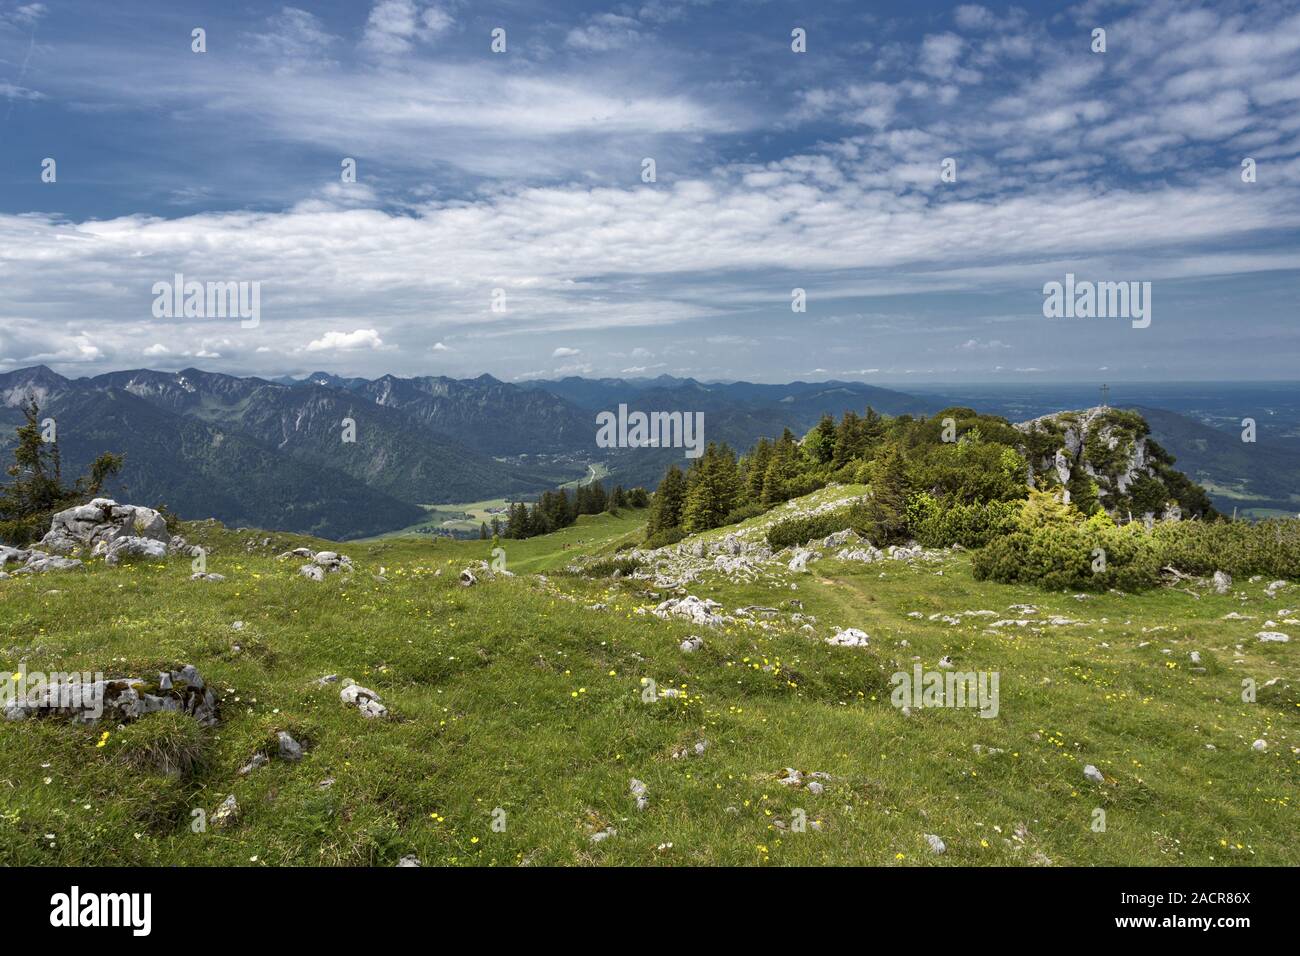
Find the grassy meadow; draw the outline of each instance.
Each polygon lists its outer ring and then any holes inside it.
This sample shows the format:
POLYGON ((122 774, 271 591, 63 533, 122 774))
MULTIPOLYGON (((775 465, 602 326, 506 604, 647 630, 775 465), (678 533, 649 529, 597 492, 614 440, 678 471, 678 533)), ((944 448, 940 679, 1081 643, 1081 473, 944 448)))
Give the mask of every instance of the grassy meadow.
POLYGON ((312 583, 276 553, 313 540, 195 523, 184 529, 225 582, 191 581, 188 559, 0 580, 0 645, 6 667, 137 676, 192 662, 219 695, 220 725, 204 731, 158 714, 125 726, 79 726, 52 717, 0 724, 0 863, 7 865, 390 865, 413 853, 426 865, 1299 865, 1297 782, 1300 706, 1296 644, 1259 643, 1254 634, 1300 603, 1297 585, 1268 599, 1263 582, 1236 581, 1231 595, 1174 590, 1086 597, 974 581, 959 551, 932 562, 853 563, 827 558, 774 583, 744 584, 710 573, 685 589, 726 609, 763 604, 777 612, 712 630, 644 613, 671 593, 646 581, 565 574, 570 561, 639 541, 643 512, 587 517, 554 535, 502 543, 512 576, 459 585, 460 569, 491 556, 491 542, 402 537, 338 545, 357 570, 312 583), (889 703, 889 675, 919 663, 928 671, 946 654, 959 669, 1000 673, 999 715, 985 720, 974 709, 899 710, 889 703), (347 677, 378 692, 391 715, 372 721, 338 699, 347 677), (1016 619, 1015 603, 1037 606, 1028 626, 989 627, 994 617, 928 618, 983 608, 1016 619), (821 794, 779 783, 787 768, 827 774, 821 794), (823 638, 850 625, 871 635, 868 648, 829 646, 823 638), (307 751, 296 764, 275 757, 277 731, 289 731, 307 751), (163 749, 185 754, 186 770, 162 772, 151 757, 163 749), (240 813, 224 828, 211 815, 233 793, 240 813), (636 810, 630 779, 644 781, 648 807, 636 810), (239 772, 259 750, 271 760, 243 776, 239 772), (798 610, 817 619, 813 635, 791 618, 798 610), (1257 701, 1242 701, 1243 678, 1258 684, 1257 701), (694 633, 704 646, 684 654, 678 644, 694 633), (947 850, 931 853, 924 834, 939 835, 947 850), (1104 783, 1085 780, 1084 765, 1099 767, 1104 783), (207 828, 195 833, 195 809, 206 812, 207 828), (1079 623, 1047 625, 1054 614, 1079 623))

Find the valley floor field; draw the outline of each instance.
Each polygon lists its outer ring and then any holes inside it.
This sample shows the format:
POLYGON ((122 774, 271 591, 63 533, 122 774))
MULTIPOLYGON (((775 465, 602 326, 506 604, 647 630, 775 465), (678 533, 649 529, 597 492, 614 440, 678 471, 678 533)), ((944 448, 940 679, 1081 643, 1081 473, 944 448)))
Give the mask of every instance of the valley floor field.
POLYGON ((551 536, 501 542, 512 577, 478 574, 477 585, 458 584, 459 571, 491 556, 492 542, 410 537, 334 546, 351 556, 356 571, 310 582, 275 554, 310 540, 196 523, 184 529, 190 542, 213 548, 208 564, 225 582, 191 581, 188 559, 0 580, 0 653, 7 666, 141 676, 192 662, 218 693, 220 724, 188 741, 195 768, 168 775, 149 766, 148 717, 123 730, 39 717, 0 725, 0 863, 7 865, 392 865, 411 853, 427 865, 686 864, 1045 865, 1297 865, 1297 732, 1300 707, 1296 645, 1257 641, 1267 621, 1294 635, 1300 586, 1267 597, 1264 582, 1236 581, 1229 595, 1175 590, 1085 596, 974 581, 966 554, 865 564, 831 558, 749 585, 719 571, 689 585, 689 593, 720 602, 728 615, 749 604, 773 608, 711 629, 646 613, 671 594, 645 580, 565 574, 577 555, 609 554, 640 539, 643 513, 591 516, 551 536), (1000 673, 999 716, 983 720, 975 709, 914 709, 909 717, 890 704, 890 674, 934 669, 948 655, 958 670, 1000 673), (341 683, 317 683, 328 674, 377 690, 391 716, 372 720, 339 701, 341 683), (240 809, 231 825, 192 832, 193 810, 211 814, 233 793, 240 809), (276 731, 288 730, 307 752, 296 764, 275 757, 276 731), (868 648, 829 646, 824 639, 848 626, 871 635, 868 648), (647 807, 637 810, 632 779, 643 782, 647 807), (804 787, 781 783, 789 767, 802 772, 804 787), (1241 699, 1245 678, 1259 686, 1255 703, 1241 699), (692 634, 704 642, 693 654, 678 648, 692 634), (272 759, 241 776, 258 750, 272 759), (814 616, 813 634, 802 630, 796 613, 814 616), (1104 783, 1084 778, 1086 764, 1100 769, 1104 783))

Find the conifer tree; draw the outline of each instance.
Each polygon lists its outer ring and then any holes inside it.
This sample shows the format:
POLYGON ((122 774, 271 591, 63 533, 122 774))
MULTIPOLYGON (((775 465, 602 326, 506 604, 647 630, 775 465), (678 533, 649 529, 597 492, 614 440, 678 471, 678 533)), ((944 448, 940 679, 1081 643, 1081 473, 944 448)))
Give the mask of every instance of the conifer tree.
POLYGON ((686 500, 682 510, 682 527, 689 534, 720 526, 729 512, 734 508, 740 488, 739 474, 734 453, 725 445, 719 446, 711 441, 701 457, 696 460, 687 476, 686 500))
POLYGON ((646 527, 649 534, 654 534, 680 526, 686 488, 686 476, 677 465, 673 463, 666 473, 655 492, 651 505, 651 513, 646 527))

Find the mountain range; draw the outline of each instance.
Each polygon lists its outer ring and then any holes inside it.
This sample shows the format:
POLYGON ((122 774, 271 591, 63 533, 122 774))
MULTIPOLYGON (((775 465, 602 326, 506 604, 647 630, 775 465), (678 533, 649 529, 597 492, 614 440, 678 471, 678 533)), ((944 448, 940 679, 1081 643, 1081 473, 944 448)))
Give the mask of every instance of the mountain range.
MULTIPOLYGON (((215 517, 229 525, 273 528, 344 539, 378 534, 419 523, 427 505, 534 496, 542 490, 583 478, 602 465, 612 482, 653 487, 671 461, 683 462, 682 448, 605 449, 596 447, 595 415, 625 403, 630 410, 704 412, 706 441, 725 442, 741 450, 788 427, 801 436, 824 415, 872 407, 887 415, 928 415, 954 403, 938 395, 918 396, 857 382, 707 383, 664 375, 653 379, 577 378, 510 384, 485 374, 468 380, 440 376, 348 378, 320 371, 301 378, 240 377, 191 368, 176 372, 139 369, 71 379, 36 365, 0 375, 0 447, 10 446, 24 400, 35 397, 43 416, 55 419, 66 474, 81 471, 102 451, 124 452, 127 462, 111 493, 133 501, 165 505, 185 518, 215 517)), ((1220 505, 1295 510, 1293 493, 1300 473, 1300 448, 1287 443, 1255 458, 1234 434, 1171 411, 1142 408, 1155 436, 1192 476, 1208 484, 1220 505)))

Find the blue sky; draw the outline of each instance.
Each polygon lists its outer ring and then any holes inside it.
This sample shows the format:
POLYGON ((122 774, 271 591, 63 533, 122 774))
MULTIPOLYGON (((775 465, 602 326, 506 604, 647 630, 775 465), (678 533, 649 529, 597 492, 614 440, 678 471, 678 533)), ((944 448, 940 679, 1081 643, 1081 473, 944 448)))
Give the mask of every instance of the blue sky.
POLYGON ((0 2, 0 370, 41 362, 72 375, 129 367, 200 367, 237 373, 492 374, 507 380, 567 375, 688 375, 703 379, 855 379, 876 382, 1294 379, 1300 364, 1300 3, 1001 4, 712 2, 691 0, 604 5, 386 0, 338 3, 0 2), (180 272, 191 280, 261 282, 261 320, 254 329, 224 318, 155 319, 151 286, 180 272), (1152 282, 1152 323, 1043 317, 1043 283, 1079 279, 1152 282), (358 182, 340 182, 342 158, 357 160, 358 182), (807 290, 807 312, 790 311, 793 288, 807 290), (806 30, 807 53, 791 51, 792 29, 806 30), (56 159, 57 181, 40 181, 44 158, 56 159), (191 51, 193 29, 206 30, 206 53, 191 51), (940 181, 944 159, 956 160, 956 182, 940 181), (505 29, 506 53, 490 50, 495 28, 505 29), (1256 161, 1256 182, 1241 181, 1245 157, 1256 161), (655 160, 656 182, 642 181, 643 159, 655 160), (1106 52, 1091 50, 1096 28, 1106 30, 1106 52), (492 311, 494 289, 505 290, 506 311, 492 311))

